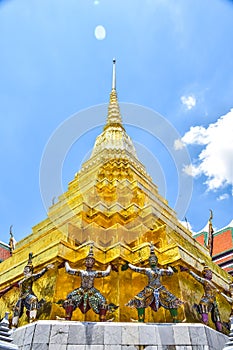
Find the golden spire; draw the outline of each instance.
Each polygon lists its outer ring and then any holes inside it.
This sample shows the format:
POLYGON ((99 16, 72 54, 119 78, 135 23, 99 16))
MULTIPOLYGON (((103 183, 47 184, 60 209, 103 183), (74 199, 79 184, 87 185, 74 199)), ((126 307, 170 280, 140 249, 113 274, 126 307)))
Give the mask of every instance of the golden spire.
POLYGON ((107 151, 106 156, 114 159, 112 152, 117 152, 119 158, 120 157, 120 153, 125 154, 125 152, 137 159, 137 155, 133 143, 131 139, 127 134, 123 125, 118 102, 116 90, 116 61, 117 60, 113 59, 112 85, 112 89, 110 95, 110 99, 108 107, 108 113, 106 123, 101 134, 97 138, 91 156, 91 158, 96 155, 101 153, 103 151, 107 151))
POLYGON ((110 95, 110 99, 108 109, 108 115, 106 125, 105 124, 104 130, 110 126, 119 126, 123 129, 125 130, 122 124, 122 120, 119 107, 116 89, 116 60, 114 57, 113 62, 112 81, 112 89, 110 95))

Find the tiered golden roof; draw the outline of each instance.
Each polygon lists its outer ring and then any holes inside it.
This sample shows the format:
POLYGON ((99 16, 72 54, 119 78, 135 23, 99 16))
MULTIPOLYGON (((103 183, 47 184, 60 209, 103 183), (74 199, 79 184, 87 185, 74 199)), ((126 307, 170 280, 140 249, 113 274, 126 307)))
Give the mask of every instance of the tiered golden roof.
MULTIPOLYGON (((120 306, 115 315, 117 321, 130 321, 131 316, 135 317, 132 310, 125 306, 128 300, 147 284, 142 275, 135 274, 131 270, 123 271, 120 268, 126 261, 143 266, 148 264, 150 242, 154 243, 160 266, 172 265, 178 271, 171 277, 164 278, 163 283, 180 298, 188 302, 181 308, 179 317, 192 321, 197 320, 197 316, 190 306, 199 300, 202 293, 202 287, 196 285, 192 278, 179 272, 177 265, 182 264, 191 266, 199 274, 205 263, 214 270, 214 282, 222 289, 228 289, 229 275, 211 261, 207 249, 194 240, 190 231, 180 224, 174 211, 163 197, 159 195, 157 187, 138 158, 132 140, 127 134, 122 122, 116 89, 116 69, 114 60, 113 65, 113 82, 106 123, 101 134, 97 137, 90 159, 86 161, 70 183, 67 190, 49 210, 47 218, 33 227, 32 233, 19 242, 11 257, 0 264, 0 289, 22 278, 23 269, 27 261, 28 253, 33 252, 35 270, 51 262, 55 263, 56 269, 50 271, 35 283, 35 291, 38 296, 47 299, 39 317, 43 319, 53 319, 57 316, 63 317, 65 311, 55 303, 60 299, 64 299, 69 292, 79 285, 79 279, 66 274, 63 261, 68 261, 72 267, 81 268, 88 253, 90 244, 94 243, 94 253, 98 269, 104 269, 110 262, 119 267, 119 272, 112 271, 109 277, 96 281, 96 287, 112 302, 120 306)), ((2 316, 6 309, 11 310, 17 298, 17 289, 13 289, 0 299, 0 312, 2 316)), ((162 309, 155 313, 148 311, 146 321, 170 322, 170 313, 162 309)), ((74 314, 75 320, 97 320, 97 316, 90 310, 85 316, 77 309, 74 314)), ((222 297, 221 302, 221 310, 223 318, 228 319, 229 305, 222 297)), ((26 322, 24 317, 20 323, 26 322)))

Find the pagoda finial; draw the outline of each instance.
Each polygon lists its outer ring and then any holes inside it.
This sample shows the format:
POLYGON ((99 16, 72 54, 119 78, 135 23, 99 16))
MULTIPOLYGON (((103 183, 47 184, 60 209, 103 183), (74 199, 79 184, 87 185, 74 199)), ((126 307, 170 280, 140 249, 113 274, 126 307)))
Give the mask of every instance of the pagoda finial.
POLYGON ((117 59, 113 58, 113 67, 112 82, 112 90, 116 90, 116 60, 117 59))
POLYGON ((106 125, 105 125, 104 129, 111 127, 119 127, 124 130, 124 128, 122 124, 122 121, 118 101, 116 89, 116 60, 117 59, 113 58, 113 62, 112 81, 112 89, 110 95, 110 99, 108 109, 108 113, 106 125))
POLYGON ((109 159, 116 156, 119 157, 120 152, 125 155, 126 151, 134 157, 134 159, 137 159, 137 154, 131 139, 127 134, 122 122, 121 114, 117 96, 116 85, 116 60, 117 59, 113 58, 112 81, 112 89, 110 93, 110 97, 108 107, 108 112, 105 125, 104 124, 103 132, 97 137, 90 159, 98 155, 105 150, 106 160, 109 156, 109 159), (112 154, 116 151, 115 155, 112 154))

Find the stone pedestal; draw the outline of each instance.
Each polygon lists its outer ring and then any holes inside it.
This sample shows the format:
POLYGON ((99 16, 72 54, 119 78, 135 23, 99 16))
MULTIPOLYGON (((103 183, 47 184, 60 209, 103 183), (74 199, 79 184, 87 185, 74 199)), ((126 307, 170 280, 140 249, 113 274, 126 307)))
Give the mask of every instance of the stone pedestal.
POLYGON ((208 327, 201 324, 156 324, 124 323, 106 322, 102 323, 67 321, 36 321, 38 322, 21 327, 13 332, 13 338, 20 350, 143 350, 221 350, 226 342, 228 337, 208 327))

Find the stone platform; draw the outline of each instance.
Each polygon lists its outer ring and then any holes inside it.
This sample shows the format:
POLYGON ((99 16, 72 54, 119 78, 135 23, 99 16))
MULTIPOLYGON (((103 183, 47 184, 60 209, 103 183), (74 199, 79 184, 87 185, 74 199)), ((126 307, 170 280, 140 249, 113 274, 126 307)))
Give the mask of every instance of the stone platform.
POLYGON ((190 324, 186 323, 178 324, 150 324, 105 322, 101 323, 68 321, 38 321, 36 322, 19 328, 13 332, 14 343, 18 345, 19 350, 143 350, 218 350, 222 350, 228 339, 228 337, 202 324, 190 324))

